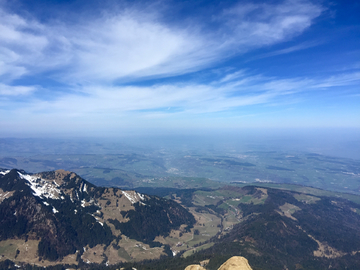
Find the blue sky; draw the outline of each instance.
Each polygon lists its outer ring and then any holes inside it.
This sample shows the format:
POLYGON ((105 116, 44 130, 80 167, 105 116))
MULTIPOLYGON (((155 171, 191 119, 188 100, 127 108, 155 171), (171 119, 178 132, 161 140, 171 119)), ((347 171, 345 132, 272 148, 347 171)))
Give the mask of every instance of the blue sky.
POLYGON ((263 128, 279 129, 288 128, 360 128, 360 3, 355 1, 202 1, 71 1, 0 0, 0 114, 1 136, 86 135, 113 135, 134 131, 141 133, 153 130, 162 131, 263 128))

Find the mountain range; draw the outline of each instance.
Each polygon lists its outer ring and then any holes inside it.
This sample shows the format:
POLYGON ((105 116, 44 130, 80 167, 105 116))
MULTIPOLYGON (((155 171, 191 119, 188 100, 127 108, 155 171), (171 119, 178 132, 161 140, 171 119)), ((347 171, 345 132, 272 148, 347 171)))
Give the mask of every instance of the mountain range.
POLYGON ((207 270, 217 269, 232 256, 246 256, 253 270, 288 269, 360 269, 360 197, 353 195, 346 200, 338 194, 302 187, 286 186, 274 188, 270 185, 244 186, 225 186, 215 189, 139 188, 137 191, 95 186, 74 173, 61 170, 32 174, 15 169, 0 171, 0 268, 43 267, 58 269, 133 269, 184 269, 189 265, 202 263, 207 270))
POLYGON ((167 200, 160 197, 144 195, 134 191, 127 191, 114 188, 101 188, 95 186, 73 173, 60 170, 36 174, 27 174, 23 171, 15 170, 0 171, 0 239, 5 250, 7 244, 12 247, 16 246, 16 261, 39 264, 45 266, 60 262, 69 264, 88 263, 99 263, 112 264, 127 260, 132 257, 139 257, 143 259, 155 258, 172 254, 168 246, 153 241, 156 236, 167 236, 172 229, 177 229, 181 226, 185 231, 190 229, 195 222, 194 217, 179 204, 171 200, 167 200), (136 250, 124 250, 123 246, 127 246, 125 242, 131 242, 138 246, 136 250), (121 247, 123 250, 123 256, 118 256, 121 247), (139 255, 143 251, 148 251, 139 255))

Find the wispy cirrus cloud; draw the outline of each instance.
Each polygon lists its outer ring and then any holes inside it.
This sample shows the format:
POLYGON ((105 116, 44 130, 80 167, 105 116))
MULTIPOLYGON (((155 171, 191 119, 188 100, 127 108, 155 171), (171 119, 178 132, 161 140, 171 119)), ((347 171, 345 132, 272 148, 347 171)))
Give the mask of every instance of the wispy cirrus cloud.
POLYGON ((236 5, 217 15, 217 31, 207 31, 207 22, 202 22, 195 26, 178 24, 174 26, 161 21, 161 15, 152 9, 152 15, 136 10, 126 10, 119 14, 108 13, 96 18, 80 17, 75 23, 57 22, 42 23, 33 19, 28 19, 1 10, 0 23, 2 27, 0 47, 1 60, 1 74, 15 80, 25 75, 39 76, 44 72, 51 71, 54 79, 68 83, 111 82, 118 80, 133 78, 172 76, 198 70, 230 56, 263 46, 281 42, 299 34, 311 25, 312 20, 321 14, 323 7, 304 1, 289 0, 278 4, 258 4, 236 5))
POLYGON ((287 40, 292 37, 301 33, 312 24, 313 19, 320 15, 324 8, 307 1, 289 0, 276 5, 263 3, 259 4, 252 3, 244 4, 239 4, 234 7, 224 11, 223 16, 220 17, 228 27, 225 31, 228 35, 225 42, 229 44, 234 44, 237 49, 246 49, 268 45, 287 40))
MULTIPOLYGON (((74 89, 72 94, 65 95, 53 100, 36 99, 26 107, 29 114, 37 113, 46 114, 66 115, 67 113, 81 115, 85 117, 90 113, 107 116, 116 113, 130 113, 142 111, 145 115, 147 110, 158 110, 170 115, 177 113, 194 113, 199 114, 219 112, 236 109, 245 106, 276 103, 280 105, 283 98, 297 98, 296 94, 320 91, 341 85, 353 85, 360 82, 359 73, 341 74, 337 76, 318 78, 302 78, 284 79, 255 75, 251 75, 241 70, 242 77, 235 72, 237 80, 225 81, 221 79, 210 84, 185 83, 167 84, 160 84, 149 86, 108 86, 100 85, 82 86, 74 89), (178 108, 174 110, 169 110, 165 108, 178 108), (87 93, 81 95, 77 93, 87 93)), ((28 91, 33 89, 24 89, 28 91)))
POLYGON ((319 41, 313 41, 311 42, 304 42, 300 44, 292 46, 282 49, 263 54, 250 58, 248 61, 260 59, 264 58, 271 57, 279 55, 291 53, 299 51, 308 49, 319 45, 323 43, 319 41))
POLYGON ((39 61, 43 56, 43 51, 48 44, 47 36, 43 35, 42 27, 39 23, 25 19, 15 14, 10 14, 0 9, 0 77, 2 81, 10 81, 21 77, 37 67, 39 61))
MULTIPOLYGON (((307 30, 322 13, 324 9, 321 5, 307 1, 288 0, 270 4, 258 3, 239 3, 218 12, 208 21, 200 21, 167 23, 158 10, 142 10, 134 6, 117 12, 108 11, 92 18, 80 13, 77 19, 71 22, 58 20, 39 20, 29 15, 26 17, 0 8, 0 119, 4 123, 12 123, 18 120, 25 125, 53 127, 62 122, 59 128, 69 125, 76 129, 89 125, 96 127, 116 125, 136 125, 139 119, 171 119, 175 117, 192 120, 192 116, 206 115, 236 111, 246 107, 268 105, 279 106, 301 102, 301 93, 318 92, 338 86, 352 86, 360 81, 359 74, 355 71, 327 77, 267 76, 245 66, 233 68, 229 65, 219 73, 204 82, 194 76, 190 79, 183 77, 171 83, 159 79, 203 70, 208 75, 210 69, 232 57, 241 55, 247 52, 287 41, 307 30), (152 82, 140 83, 148 79, 158 79, 152 82)), ((258 56, 262 58, 294 52, 317 46, 317 42, 305 41, 291 47, 258 56)), ((255 115, 247 111, 246 115, 255 115)))
POLYGON ((324 88, 340 86, 358 85, 360 80, 360 72, 354 72, 350 73, 347 73, 334 76, 332 76, 317 84, 313 87, 320 88, 324 88))
MULTIPOLYGON (((285 108, 289 105, 296 106, 306 101, 306 97, 300 98, 301 94, 311 94, 315 91, 322 92, 327 89, 345 84, 345 79, 352 84, 360 81, 357 73, 340 75, 336 77, 320 78, 302 78, 284 79, 248 74, 242 71, 243 77, 239 76, 234 80, 224 82, 220 79, 210 84, 184 83, 170 84, 160 84, 149 86, 105 86, 101 85, 83 86, 73 90, 73 94, 68 94, 52 100, 48 100, 32 98, 31 102, 22 103, 20 108, 15 102, 7 101, 7 111, 11 114, 0 113, 0 121, 9 125, 16 120, 24 127, 44 129, 52 129, 60 132, 64 126, 74 131, 91 128, 98 129, 121 126, 146 127, 156 126, 165 127, 170 123, 192 122, 190 119, 211 116, 216 117, 220 113, 233 112, 254 106, 265 106, 275 108, 285 108), (81 95, 76 93, 87 93, 81 95)), ((250 115, 246 111, 235 115, 250 115)))
POLYGON ((37 88, 33 86, 11 86, 6 84, 0 83, 0 97, 3 96, 8 98, 12 96, 19 96, 28 95, 34 92, 37 88))

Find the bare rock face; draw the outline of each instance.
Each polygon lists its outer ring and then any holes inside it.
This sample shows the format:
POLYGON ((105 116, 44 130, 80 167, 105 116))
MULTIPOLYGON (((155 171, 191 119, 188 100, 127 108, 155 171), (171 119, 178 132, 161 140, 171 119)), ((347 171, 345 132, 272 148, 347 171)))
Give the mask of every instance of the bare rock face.
MULTIPOLYGON (((248 261, 246 258, 239 256, 233 256, 224 263, 217 269, 220 270, 252 270, 252 269, 248 263, 248 261)), ((185 270, 206 270, 206 269, 199 265, 197 265, 193 264, 195 265, 190 265, 185 268, 185 270)))
POLYGON ((234 256, 229 259, 217 269, 220 270, 252 270, 252 269, 248 263, 248 261, 246 258, 239 256, 234 256))
POLYGON ((186 267, 185 270, 204 270, 206 269, 199 265, 190 265, 186 267))

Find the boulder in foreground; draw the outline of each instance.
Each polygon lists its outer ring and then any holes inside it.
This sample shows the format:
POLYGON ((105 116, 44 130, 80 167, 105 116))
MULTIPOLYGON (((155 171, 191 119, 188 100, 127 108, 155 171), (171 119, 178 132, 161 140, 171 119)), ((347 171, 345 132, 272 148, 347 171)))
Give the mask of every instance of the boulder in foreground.
POLYGON ((239 256, 233 256, 224 263, 217 269, 220 270, 252 270, 252 269, 248 263, 248 261, 246 258, 239 256))
MULTIPOLYGON (((217 269, 220 270, 252 270, 252 269, 248 263, 248 261, 246 258, 239 256, 233 256, 224 263, 217 269)), ((190 265, 186 267, 185 270, 204 270, 206 269, 199 265, 190 265)))

